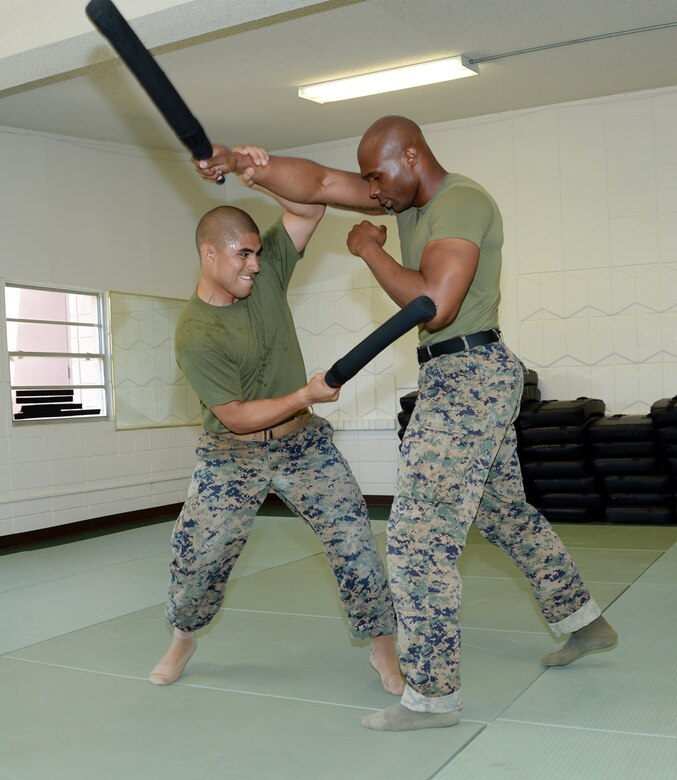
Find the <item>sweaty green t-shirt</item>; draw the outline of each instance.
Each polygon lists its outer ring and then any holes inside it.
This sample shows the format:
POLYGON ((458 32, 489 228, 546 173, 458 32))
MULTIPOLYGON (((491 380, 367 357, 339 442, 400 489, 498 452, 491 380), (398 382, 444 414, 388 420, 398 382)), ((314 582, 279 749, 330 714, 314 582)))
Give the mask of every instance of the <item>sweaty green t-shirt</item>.
POLYGON ((286 295, 289 282, 296 263, 303 256, 295 248, 280 218, 262 237, 263 248, 260 258, 260 272, 256 275, 251 295, 228 306, 216 306, 203 302, 195 292, 184 308, 177 324, 175 346, 177 362, 200 399, 203 424, 206 431, 221 433, 228 430, 210 411, 212 407, 238 400, 255 400, 279 397, 293 392, 306 383, 306 371, 286 295))
POLYGON ((503 231, 501 214, 493 198, 476 182, 460 174, 448 173, 436 195, 420 209, 413 207, 397 215, 403 266, 418 270, 422 254, 427 243, 433 240, 452 238, 466 239, 480 247, 480 254, 477 270, 457 317, 443 329, 432 332, 423 326, 418 327, 421 344, 430 344, 458 336, 498 327, 498 307, 500 299, 501 248, 503 243, 503 231))

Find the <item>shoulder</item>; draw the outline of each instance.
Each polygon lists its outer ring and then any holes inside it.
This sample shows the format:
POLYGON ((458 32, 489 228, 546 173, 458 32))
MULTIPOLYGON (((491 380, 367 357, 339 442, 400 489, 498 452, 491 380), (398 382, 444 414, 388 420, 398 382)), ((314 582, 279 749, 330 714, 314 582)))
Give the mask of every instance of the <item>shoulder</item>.
POLYGON ((432 200, 430 205, 434 206, 440 203, 455 203, 459 204, 468 203, 476 205, 485 204, 494 207, 494 200, 484 187, 477 182, 467 177, 457 174, 450 174, 445 181, 444 185, 432 200))
POLYGON ((286 229, 281 216, 262 236, 261 270, 254 291, 258 288, 261 293, 264 286, 262 283, 264 279, 275 279, 285 287, 297 263, 303 257, 304 252, 298 250, 286 229))
POLYGON ((456 179, 446 183, 443 189, 438 192, 430 202, 427 211, 428 218, 432 221, 449 218, 452 214, 460 218, 482 219, 488 223, 499 217, 500 213, 497 204, 488 192, 480 185, 472 180, 465 177, 459 177, 456 179))
POLYGON ((230 307, 212 307, 202 302, 194 295, 186 304, 178 319, 176 328, 175 339, 177 349, 201 349, 209 347, 218 337, 222 332, 225 326, 225 319, 229 312, 225 311, 230 307))
POLYGON ((261 254, 262 272, 267 265, 291 264, 293 266, 297 261, 303 257, 303 251, 297 250, 291 238, 284 225, 281 215, 268 229, 264 231, 261 237, 262 245, 263 249, 261 254))
POLYGON ((264 251, 273 251, 282 249, 286 251, 290 250, 298 254, 295 248, 291 238, 284 224, 283 215, 280 215, 276 221, 263 233, 261 239, 264 251))

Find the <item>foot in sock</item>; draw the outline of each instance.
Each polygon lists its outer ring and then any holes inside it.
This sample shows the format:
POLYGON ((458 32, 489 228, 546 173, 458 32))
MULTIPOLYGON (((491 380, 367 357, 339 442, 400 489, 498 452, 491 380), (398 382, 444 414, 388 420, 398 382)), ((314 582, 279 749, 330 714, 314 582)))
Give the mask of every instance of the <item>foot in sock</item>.
POLYGON ((173 638, 172 643, 168 651, 155 667, 148 678, 152 684, 161 686, 173 684, 180 677, 187 663, 195 651, 196 641, 193 632, 182 632, 176 628, 173 638))
POLYGON ((596 620, 579 630, 572 633, 568 640, 561 649, 548 654, 541 658, 541 663, 547 667, 560 666, 565 666, 590 653, 610 648, 616 645, 618 637, 617 633, 610 625, 603 616, 599 616, 596 620))
POLYGON ((420 712, 411 710, 398 703, 397 705, 363 717, 361 722, 364 727, 372 730, 385 731, 404 731, 421 729, 450 727, 456 725, 460 719, 459 712, 438 713, 420 712))
POLYGON ((401 672, 395 644, 391 635, 387 635, 373 638, 371 643, 370 664, 379 675, 384 689, 392 694, 401 695, 404 691, 406 684, 401 672))

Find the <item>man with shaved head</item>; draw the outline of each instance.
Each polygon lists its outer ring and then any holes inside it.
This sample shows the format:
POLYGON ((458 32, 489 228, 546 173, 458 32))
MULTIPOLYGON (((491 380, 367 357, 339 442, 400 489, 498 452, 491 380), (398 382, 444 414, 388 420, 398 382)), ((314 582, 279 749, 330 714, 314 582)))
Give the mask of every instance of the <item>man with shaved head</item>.
POLYGON ((393 637, 397 625, 384 568, 379 558, 364 500, 344 459, 333 444, 331 425, 308 409, 313 404, 337 400, 340 391, 328 387, 321 372, 308 381, 286 294, 293 271, 324 212, 325 206, 295 204, 279 199, 286 211, 263 236, 249 215, 236 207, 220 206, 203 215, 195 232, 200 265, 197 289, 182 312, 176 331, 176 354, 178 363, 200 399, 204 431, 197 444, 198 462, 185 503, 173 531, 167 616, 174 631, 170 649, 151 672, 150 681, 157 685, 169 685, 179 678, 196 647, 195 632, 207 625, 219 611, 230 572, 245 544, 257 512, 271 489, 318 534, 333 569, 353 638, 371 640, 370 661, 387 691, 400 695, 404 688, 393 637))
POLYGON ((419 395, 403 440, 396 491, 388 525, 388 566, 399 626, 398 641, 401 668, 407 683, 400 704, 363 718, 366 728, 391 731, 451 726, 457 724, 462 706, 459 671, 461 582, 456 565, 472 523, 491 542, 505 550, 527 577, 539 606, 555 636, 571 634, 564 646, 540 659, 545 666, 564 666, 589 653, 612 647, 618 638, 583 583, 574 562, 545 518, 526 502, 516 449, 514 422, 519 412, 523 383, 523 366, 503 342, 498 326, 503 228, 499 207, 486 190, 468 177, 446 171, 435 157, 417 124, 405 117, 389 116, 377 120, 365 133, 357 149, 360 174, 328 168, 306 160, 273 156, 246 146, 239 153, 217 146, 211 159, 195 163, 202 177, 212 180, 229 171, 292 200, 396 216, 401 247, 401 264, 386 251, 386 226, 363 221, 352 229, 347 240, 349 251, 364 260, 383 289, 401 308, 422 294, 434 299, 437 315, 419 328, 419 395))

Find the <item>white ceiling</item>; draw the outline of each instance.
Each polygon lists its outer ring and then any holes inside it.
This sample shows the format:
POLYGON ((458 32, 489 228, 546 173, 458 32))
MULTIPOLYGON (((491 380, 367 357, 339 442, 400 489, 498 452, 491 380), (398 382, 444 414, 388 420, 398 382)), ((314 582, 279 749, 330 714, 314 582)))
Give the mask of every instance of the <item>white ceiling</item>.
MULTIPOLYGON (((304 0, 118 0, 117 5, 155 55, 213 141, 231 144, 256 143, 272 149, 284 149, 359 135, 375 118, 390 113, 404 114, 423 124, 677 84, 677 0, 332 0, 320 3, 304 0), (457 54, 478 60, 525 49, 640 28, 673 24, 667 28, 611 37, 480 62, 480 77, 322 106, 297 98, 298 85, 457 54)), ((84 14, 85 0, 0 0, 0 125, 158 149, 182 149, 149 100, 84 14)))

